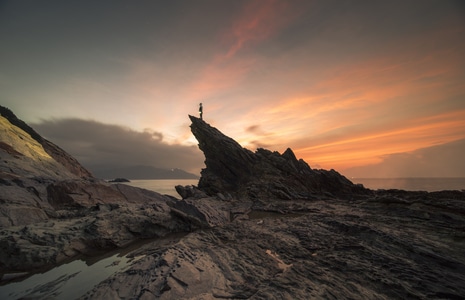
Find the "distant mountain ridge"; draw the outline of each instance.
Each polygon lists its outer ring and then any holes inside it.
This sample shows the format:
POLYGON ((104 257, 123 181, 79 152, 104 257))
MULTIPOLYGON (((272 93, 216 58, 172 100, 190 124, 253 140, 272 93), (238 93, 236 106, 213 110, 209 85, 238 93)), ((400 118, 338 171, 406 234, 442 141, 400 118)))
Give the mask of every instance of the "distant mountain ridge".
POLYGON ((177 168, 173 169, 167 169, 159 168, 151 166, 139 165, 134 166, 110 167, 102 167, 90 168, 93 172, 96 177, 106 179, 120 178, 135 179, 197 179, 200 177, 193 174, 177 168))

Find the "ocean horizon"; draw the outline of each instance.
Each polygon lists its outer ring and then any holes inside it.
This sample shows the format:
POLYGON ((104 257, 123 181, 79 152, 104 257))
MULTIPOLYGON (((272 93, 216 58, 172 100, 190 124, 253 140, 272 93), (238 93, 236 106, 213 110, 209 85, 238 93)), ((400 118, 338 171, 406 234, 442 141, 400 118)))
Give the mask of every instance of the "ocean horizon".
POLYGON ((180 185, 184 186, 189 185, 197 185, 200 179, 148 179, 144 180, 140 179, 134 180, 128 179, 131 181, 124 183, 132 186, 154 191, 162 194, 166 194, 180 199, 180 195, 176 192, 175 187, 176 185, 180 185))
POLYGON ((408 178, 349 178, 353 183, 362 184, 367 188, 374 189, 397 189, 411 191, 426 191, 430 192, 446 190, 465 190, 465 177, 410 177, 408 178))
MULTIPOLYGON (((363 184, 364 187, 375 190, 380 189, 397 189, 411 191, 426 191, 431 192, 445 190, 465 190, 465 177, 447 177, 443 178, 425 177, 419 177, 415 178, 347 178, 355 184, 363 184)), ((139 180, 131 180, 127 184, 133 186, 155 191, 161 194, 165 194, 179 198, 181 198, 175 189, 175 185, 197 185, 199 180, 197 179, 151 179, 139 180)))

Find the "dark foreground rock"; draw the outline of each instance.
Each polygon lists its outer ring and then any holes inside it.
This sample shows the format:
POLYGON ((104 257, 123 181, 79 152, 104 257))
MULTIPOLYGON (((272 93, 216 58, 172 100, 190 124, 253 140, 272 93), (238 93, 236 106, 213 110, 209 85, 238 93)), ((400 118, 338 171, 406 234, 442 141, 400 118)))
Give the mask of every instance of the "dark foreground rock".
POLYGON ((402 194, 402 201, 398 201, 399 194, 375 194, 370 198, 350 202, 338 200, 310 202, 306 201, 270 202, 267 207, 256 206, 253 211, 222 226, 197 231, 186 236, 174 245, 167 247, 158 247, 155 242, 133 252, 133 256, 146 255, 124 272, 116 274, 98 285, 82 299, 312 299, 461 299, 465 294, 465 250, 464 193, 455 192, 448 195, 402 194), (436 201, 450 204, 450 209, 438 208, 436 201), (262 210, 272 208, 273 212, 262 210), (279 210, 287 213, 275 213, 279 210))

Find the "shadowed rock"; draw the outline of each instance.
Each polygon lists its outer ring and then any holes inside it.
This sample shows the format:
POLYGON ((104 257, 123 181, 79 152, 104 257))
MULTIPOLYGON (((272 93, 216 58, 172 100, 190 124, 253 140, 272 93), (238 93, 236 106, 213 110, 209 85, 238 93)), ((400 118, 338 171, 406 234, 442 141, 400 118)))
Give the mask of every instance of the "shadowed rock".
POLYGON ((237 142, 223 134, 218 130, 199 118, 189 116, 192 122, 191 130, 199 143, 199 148, 204 152, 206 168, 202 169, 198 188, 210 195, 228 192, 239 198, 258 199, 270 198, 283 199, 314 199, 324 197, 352 198, 356 194, 361 194, 367 192, 362 186, 356 185, 334 170, 314 170, 302 159, 298 160, 291 149, 289 148, 282 154, 264 149, 258 149, 255 153, 240 146, 237 142))

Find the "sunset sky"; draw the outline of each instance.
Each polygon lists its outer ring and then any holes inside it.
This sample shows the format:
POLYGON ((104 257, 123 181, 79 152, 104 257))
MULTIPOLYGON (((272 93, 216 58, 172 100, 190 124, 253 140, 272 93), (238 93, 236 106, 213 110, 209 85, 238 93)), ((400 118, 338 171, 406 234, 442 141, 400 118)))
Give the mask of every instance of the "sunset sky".
POLYGON ((204 120, 252 151, 259 147, 281 152, 289 147, 313 168, 334 169, 349 177, 465 177, 465 2, 444 0, 358 1, 303 0, 287 1, 261 0, 253 1, 21 1, 0 1, 0 102, 44 136, 69 152, 90 169, 105 165, 140 164, 166 168, 180 168, 198 174, 203 166, 203 156, 190 132, 188 114, 198 115, 198 102, 204 103, 204 120))

